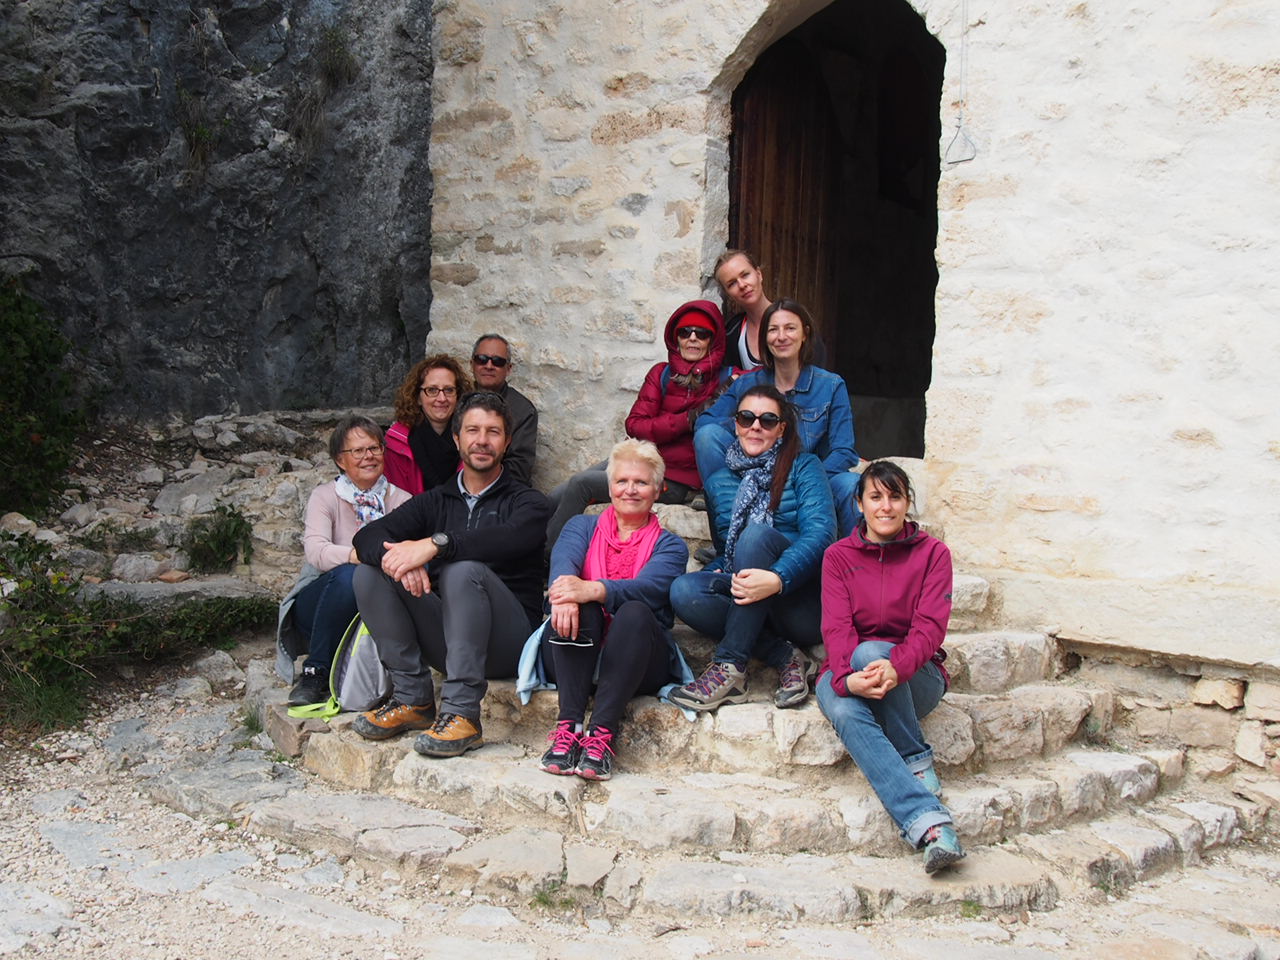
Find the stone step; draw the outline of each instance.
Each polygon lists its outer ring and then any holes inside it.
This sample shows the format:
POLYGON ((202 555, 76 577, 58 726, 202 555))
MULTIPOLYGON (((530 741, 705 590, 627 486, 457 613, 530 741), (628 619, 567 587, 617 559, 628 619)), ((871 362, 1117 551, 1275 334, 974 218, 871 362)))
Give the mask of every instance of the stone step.
MULTIPOLYGON (((749 701, 699 715, 692 722, 672 706, 645 696, 631 701, 622 733, 628 763, 637 771, 668 768, 673 762, 711 771, 774 773, 787 767, 795 775, 847 761, 847 753, 813 697, 801 707, 779 711, 771 702, 775 678, 770 676, 749 684, 749 701)), ((1098 737, 1109 731, 1114 703, 1108 691, 1081 683, 1047 683, 1022 686, 999 694, 949 693, 923 723, 939 766, 979 770, 987 763, 1050 754, 1083 735, 1098 737)), ((536 691, 527 705, 521 706, 512 681, 492 681, 483 706, 483 723, 492 741, 517 741, 531 748, 537 746, 555 724, 559 704, 554 691, 536 691)))
MULTIPOLYGON (((1018 686, 1056 679, 1062 672, 1057 642, 1044 633, 1009 631, 974 632, 949 632, 944 642, 947 658, 945 665, 951 680, 950 689, 956 692, 987 694, 1003 692, 1018 686)), ((678 620, 673 630, 673 635, 695 673, 713 658, 716 643, 678 620)), ((776 674, 754 660, 748 667, 749 682, 764 686, 776 680, 776 674)), ((825 647, 820 643, 807 650, 820 661, 825 657, 825 647)), ((1093 682, 1092 688, 1110 688, 1104 684, 1093 682)), ((1082 676, 1081 681, 1090 683, 1090 677, 1082 676)))
MULTIPOLYGON (((959 867, 929 879, 890 829, 859 823, 860 842, 840 851, 822 848, 832 833, 816 823, 795 785, 760 777, 689 774, 667 783, 625 774, 600 785, 534 771, 531 759, 509 744, 447 761, 433 761, 384 743, 375 748, 402 757, 391 771, 392 788, 406 797, 332 795, 291 776, 286 790, 244 801, 244 788, 210 770, 182 766, 165 774, 154 794, 191 815, 242 817, 254 832, 408 876, 442 874, 454 889, 527 897, 549 890, 591 892, 637 915, 754 916, 760 919, 836 923, 880 917, 953 914, 965 904, 995 913, 1052 909, 1062 895, 1090 888, 1113 896, 1166 870, 1198 862, 1202 855, 1260 833, 1266 822, 1261 809, 1247 801, 1169 800, 1138 806, 1154 790, 1159 768, 1151 760, 1101 752, 1069 754, 1038 781, 1007 779, 997 787, 959 786, 946 792, 970 856, 959 867), (1051 805, 1069 803, 1102 817, 1036 832, 1003 833, 1001 823, 1042 821, 1051 805), (454 803, 466 809, 465 816, 440 810, 454 803), (746 843, 739 842, 744 819, 749 820, 746 843), (1018 798, 1013 818, 1006 797, 1018 798)), ((271 779, 270 762, 261 758, 259 780, 271 779)), ((243 754, 233 762, 240 768, 256 762, 243 754)), ((847 782, 828 789, 843 794, 847 782)), ((336 743, 342 735, 315 739, 336 743)))
MULTIPOLYGON (((101 746, 110 768, 128 765, 145 793, 191 816, 241 823, 254 834, 333 854, 381 874, 442 881, 463 896, 493 896, 500 902, 566 894, 661 923, 691 916, 833 923, 881 917, 1051 909, 1068 891, 1115 893, 1268 829, 1267 810, 1280 808, 1280 799, 1256 778, 1215 785, 1183 782, 1181 750, 1149 751, 1143 755, 1076 747, 1029 768, 1024 760, 999 763, 978 774, 947 770, 944 794, 970 856, 958 868, 927 879, 915 853, 906 849, 861 775, 848 764, 804 776, 710 771, 679 763, 635 773, 626 752, 618 775, 603 784, 547 775, 535 767, 542 745, 495 741, 458 759, 428 760, 412 751, 412 736, 378 744, 363 741, 346 728, 354 717, 345 715, 301 743, 304 764, 319 779, 272 759, 265 735, 234 729, 232 703, 211 710, 198 743, 183 712, 119 721, 101 746), (1259 802, 1239 797, 1248 789, 1259 802)), ((247 670, 246 695, 252 710, 268 681, 266 661, 247 670)))
MULTIPOLYGON (((610 781, 594 785, 573 777, 553 777, 536 769, 541 748, 494 742, 480 750, 448 761, 429 760, 412 751, 410 738, 376 745, 351 735, 340 718, 332 735, 310 738, 302 758, 306 767, 332 783, 392 793, 460 815, 571 829, 649 850, 777 852, 800 849, 824 853, 882 854, 899 846, 894 826, 860 773, 849 764, 803 781, 742 772, 713 773, 678 763, 661 772, 638 773, 626 766, 610 781)), ((985 774, 945 776, 943 797, 967 843, 992 844, 1151 802, 1162 784, 1175 785, 1181 777, 1181 752, 1170 750, 1142 756, 1099 750, 1069 750, 1028 774, 1022 764, 1009 764, 985 774)), ((1239 798, 1236 808, 1262 809, 1256 804, 1239 798)))

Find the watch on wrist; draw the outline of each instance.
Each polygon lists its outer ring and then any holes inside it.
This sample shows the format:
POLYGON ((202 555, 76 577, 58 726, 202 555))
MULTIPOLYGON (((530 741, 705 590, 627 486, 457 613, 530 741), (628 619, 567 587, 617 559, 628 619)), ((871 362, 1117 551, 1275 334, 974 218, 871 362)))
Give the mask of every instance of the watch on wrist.
POLYGON ((448 534, 443 532, 438 532, 433 534, 430 539, 434 545, 438 548, 438 552, 444 552, 449 547, 451 540, 448 534))

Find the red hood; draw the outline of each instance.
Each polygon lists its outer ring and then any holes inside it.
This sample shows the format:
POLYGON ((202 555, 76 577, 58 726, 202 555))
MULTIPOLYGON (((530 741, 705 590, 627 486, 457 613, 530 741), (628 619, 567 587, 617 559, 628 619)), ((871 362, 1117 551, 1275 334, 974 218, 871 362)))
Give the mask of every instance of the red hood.
POLYGON ((717 305, 707 300, 695 300, 683 304, 675 310, 667 322, 664 334, 664 341, 668 351, 668 359, 676 373, 686 374, 696 369, 706 380, 714 377, 722 365, 726 348, 725 327, 721 311, 717 305), (676 330, 680 325, 680 319, 690 312, 699 312, 706 315, 715 327, 710 348, 706 356, 692 365, 682 359, 678 349, 676 330))

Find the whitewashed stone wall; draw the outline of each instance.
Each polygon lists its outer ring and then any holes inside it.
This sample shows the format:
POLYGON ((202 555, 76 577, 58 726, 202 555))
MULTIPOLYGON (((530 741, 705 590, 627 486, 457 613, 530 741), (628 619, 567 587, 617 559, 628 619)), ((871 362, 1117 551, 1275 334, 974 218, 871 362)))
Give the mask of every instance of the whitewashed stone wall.
MULTIPOLYGON (((1280 8, 1260 3, 1006 5, 969 0, 968 127, 980 151, 973 162, 944 168, 940 188, 938 325, 927 437, 933 507, 962 565, 988 576, 1010 624, 1057 626, 1065 635, 1245 662, 1280 661, 1280 565, 1275 558, 1280 482, 1278 230, 1280 219, 1280 62, 1274 58, 1280 8)), ((759 53, 823 6, 820 2, 489 3, 448 0, 436 6, 434 106, 433 329, 427 348, 465 353, 477 332, 493 328, 512 337, 520 363, 513 380, 543 411, 538 481, 544 488, 606 452, 647 367, 662 356, 660 332, 670 310, 709 286, 711 264, 727 238, 728 103, 734 87, 759 53)), ((961 86, 961 3, 915 4, 948 51, 942 148, 950 137, 961 86)))

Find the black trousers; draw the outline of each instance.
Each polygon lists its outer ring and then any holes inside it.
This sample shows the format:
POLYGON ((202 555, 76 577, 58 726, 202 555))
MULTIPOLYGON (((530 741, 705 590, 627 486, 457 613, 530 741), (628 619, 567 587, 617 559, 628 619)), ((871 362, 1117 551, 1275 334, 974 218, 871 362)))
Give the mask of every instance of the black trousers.
POLYGON ((628 601, 617 609, 605 635, 603 609, 599 603, 581 604, 579 617, 580 627, 593 637, 605 636, 605 641, 586 648, 551 644, 544 639, 542 652, 549 679, 557 684, 559 696, 559 719, 583 723, 598 660, 599 672, 595 685, 592 724, 616 732, 628 701, 635 695, 655 693, 670 680, 670 657, 665 631, 648 606, 639 601, 628 601))

